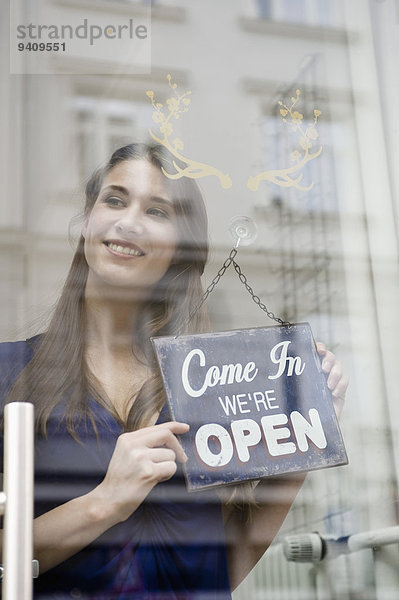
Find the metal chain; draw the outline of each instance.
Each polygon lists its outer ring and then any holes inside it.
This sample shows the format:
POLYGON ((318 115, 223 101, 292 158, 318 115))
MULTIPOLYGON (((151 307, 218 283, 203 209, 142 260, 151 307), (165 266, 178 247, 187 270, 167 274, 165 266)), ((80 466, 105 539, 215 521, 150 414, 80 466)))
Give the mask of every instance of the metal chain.
POLYGON ((290 322, 283 320, 270 311, 267 307, 254 292, 252 288, 248 283, 247 279, 237 262, 234 260, 237 253, 237 246, 231 250, 228 258, 224 262, 222 266, 205 291, 198 304, 189 315, 187 319, 179 329, 176 336, 179 336, 183 330, 202 306, 232 263, 236 272, 240 280, 243 284, 254 302, 266 313, 268 317, 284 326, 293 326, 290 322))
POLYGON ((237 249, 233 248, 230 253, 228 258, 224 262, 222 266, 219 270, 217 274, 212 281, 205 291, 198 304, 189 315, 187 319, 178 330, 177 335, 178 337, 181 333, 181 332, 187 325, 202 306, 209 296, 219 282, 222 277, 233 262, 235 257, 237 253, 237 249))
POLYGON ((282 319, 278 317, 271 311, 267 307, 254 292, 251 286, 249 285, 246 277, 243 273, 238 263, 233 260, 233 265, 236 272, 240 280, 243 284, 250 295, 252 299, 259 307, 262 310, 266 313, 269 318, 277 322, 282 325, 291 327, 292 325, 291 323, 282 319))
POLYGON ((198 305, 190 315, 190 319, 199 309, 207 299, 210 294, 214 289, 218 283, 232 263, 234 263, 234 259, 237 253, 237 249, 233 248, 230 253, 228 258, 224 262, 222 266, 219 270, 217 274, 207 288, 198 305))

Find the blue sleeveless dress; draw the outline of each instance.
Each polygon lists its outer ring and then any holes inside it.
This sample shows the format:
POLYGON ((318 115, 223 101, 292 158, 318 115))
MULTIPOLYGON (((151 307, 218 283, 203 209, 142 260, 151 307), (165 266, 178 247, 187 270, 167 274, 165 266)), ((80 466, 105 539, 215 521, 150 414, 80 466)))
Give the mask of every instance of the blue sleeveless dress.
MULTIPOLYGON (((169 481, 156 485, 146 499, 128 520, 110 529, 86 548, 56 567, 41 575, 34 583, 34 599, 61 600, 73 598, 99 600, 225 600, 231 599, 226 557, 225 538, 218 496, 212 491, 187 493, 182 473, 180 469, 169 481)), ((88 492, 102 481, 118 437, 121 433, 121 426, 108 411, 92 398, 88 398, 99 430, 97 437, 89 420, 78 425, 79 442, 73 439, 66 429, 64 416, 65 406, 61 403, 55 408, 48 422, 48 435, 46 439, 38 437, 35 444, 35 513, 36 517, 69 500, 88 492)), ((27 342, 0 343, 0 392, 2 407, 10 387, 20 372, 32 357, 33 349, 27 342)), ((168 421, 168 413, 164 407, 158 422, 168 421)))

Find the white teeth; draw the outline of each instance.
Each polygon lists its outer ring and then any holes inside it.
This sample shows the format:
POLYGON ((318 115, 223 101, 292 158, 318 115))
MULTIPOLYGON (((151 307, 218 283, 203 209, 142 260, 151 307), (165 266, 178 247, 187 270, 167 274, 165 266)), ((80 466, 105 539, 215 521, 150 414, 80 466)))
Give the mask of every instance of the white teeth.
POLYGON ((128 255, 137 256, 141 256, 142 254, 141 252, 132 248, 126 247, 112 243, 109 243, 108 246, 111 249, 116 252, 128 255))

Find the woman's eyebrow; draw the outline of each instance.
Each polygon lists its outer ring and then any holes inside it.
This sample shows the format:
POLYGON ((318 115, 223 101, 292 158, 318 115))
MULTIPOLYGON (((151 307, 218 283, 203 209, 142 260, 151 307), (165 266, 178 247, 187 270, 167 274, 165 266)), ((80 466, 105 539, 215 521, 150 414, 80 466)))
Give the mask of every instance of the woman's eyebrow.
POLYGON ((104 188, 103 192, 110 190, 117 191, 118 191, 128 196, 129 194, 129 193, 128 189, 123 186, 115 184, 111 184, 104 188))
POLYGON ((172 209, 174 207, 173 202, 169 199, 164 197, 154 196, 155 197, 151 197, 151 201, 157 203, 169 205, 172 209))

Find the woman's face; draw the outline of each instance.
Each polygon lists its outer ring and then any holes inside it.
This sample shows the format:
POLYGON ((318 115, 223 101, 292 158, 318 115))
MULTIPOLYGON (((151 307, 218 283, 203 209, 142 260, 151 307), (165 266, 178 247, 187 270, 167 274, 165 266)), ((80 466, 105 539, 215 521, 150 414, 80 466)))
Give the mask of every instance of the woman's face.
POLYGON ((110 286, 128 290, 139 289, 147 292, 164 276, 172 261, 177 247, 177 219, 173 204, 164 182, 165 179, 159 169, 144 159, 123 161, 112 169, 104 179, 99 195, 90 213, 86 218, 82 232, 85 239, 84 251, 89 268, 87 289, 91 291, 100 290, 110 286))

